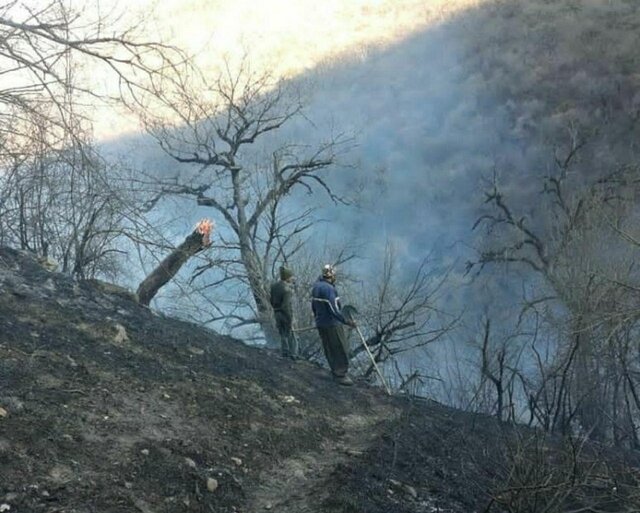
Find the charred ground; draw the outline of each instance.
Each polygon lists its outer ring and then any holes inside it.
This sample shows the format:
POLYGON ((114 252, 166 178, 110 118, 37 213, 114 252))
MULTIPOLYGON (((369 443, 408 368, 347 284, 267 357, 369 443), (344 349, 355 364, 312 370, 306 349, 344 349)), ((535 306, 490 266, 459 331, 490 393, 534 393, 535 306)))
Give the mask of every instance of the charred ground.
POLYGON ((455 512, 485 511, 500 488, 509 459, 504 443, 515 431, 489 418, 463 413, 431 402, 387 397, 382 390, 361 385, 348 390, 331 382, 326 371, 309 363, 290 363, 269 352, 181 321, 157 315, 138 305, 128 292, 94 282, 76 282, 42 267, 33 257, 8 249, 0 249, 0 504, 9 512, 255 512, 259 511, 344 513, 455 512))

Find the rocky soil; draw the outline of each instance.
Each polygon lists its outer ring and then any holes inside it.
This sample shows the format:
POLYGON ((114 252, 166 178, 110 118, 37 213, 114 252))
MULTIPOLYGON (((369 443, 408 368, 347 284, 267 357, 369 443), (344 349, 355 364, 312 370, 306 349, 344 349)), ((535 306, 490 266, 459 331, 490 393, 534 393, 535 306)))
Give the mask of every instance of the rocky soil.
POLYGON ((43 268, 33 257, 12 250, 0 249, 0 512, 23 513, 225 512, 334 513, 404 513, 485 511, 491 502, 490 491, 498 474, 501 433, 508 437, 510 429, 489 418, 459 412, 428 401, 386 396, 383 390, 359 384, 351 388, 338 387, 325 370, 310 363, 285 361, 273 353, 174 319, 166 318, 138 305, 128 292, 97 282, 77 282, 43 268))

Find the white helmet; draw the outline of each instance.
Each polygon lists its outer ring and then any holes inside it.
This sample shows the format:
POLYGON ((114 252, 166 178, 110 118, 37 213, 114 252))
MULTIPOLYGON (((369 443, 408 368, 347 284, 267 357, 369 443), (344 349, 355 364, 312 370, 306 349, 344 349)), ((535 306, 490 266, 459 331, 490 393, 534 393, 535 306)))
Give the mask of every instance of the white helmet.
POLYGON ((322 274, 323 278, 335 278, 336 276, 336 270, 331 264, 327 264, 323 266, 322 270, 322 274))

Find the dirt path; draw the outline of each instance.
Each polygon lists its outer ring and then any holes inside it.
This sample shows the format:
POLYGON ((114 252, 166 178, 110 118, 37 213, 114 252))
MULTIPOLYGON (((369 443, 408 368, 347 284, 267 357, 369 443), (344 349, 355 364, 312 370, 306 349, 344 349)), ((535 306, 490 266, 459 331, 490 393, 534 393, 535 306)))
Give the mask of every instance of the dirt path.
POLYGON ((280 513, 321 513, 324 500, 331 494, 331 489, 327 484, 333 471, 341 464, 363 453, 380 434, 381 427, 399 413, 390 406, 381 407, 372 415, 349 414, 338 419, 337 425, 341 425, 341 433, 335 440, 323 442, 317 451, 298 454, 285 460, 262 472, 259 484, 248 499, 246 509, 247 513, 257 513, 271 510, 280 513))

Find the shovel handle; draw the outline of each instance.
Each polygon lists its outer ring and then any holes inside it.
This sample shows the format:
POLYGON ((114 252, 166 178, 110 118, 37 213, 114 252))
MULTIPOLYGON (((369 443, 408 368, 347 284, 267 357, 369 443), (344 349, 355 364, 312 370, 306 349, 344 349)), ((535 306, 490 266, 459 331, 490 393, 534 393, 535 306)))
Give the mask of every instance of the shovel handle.
POLYGON ((377 373, 381 380, 385 388, 388 395, 392 395, 391 391, 378 366, 373 355, 370 350, 360 329, 357 325, 356 329, 359 335, 363 345, 365 348, 377 373))

